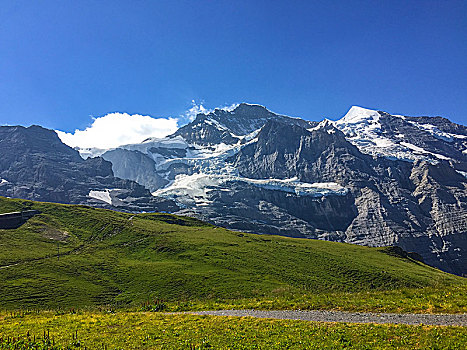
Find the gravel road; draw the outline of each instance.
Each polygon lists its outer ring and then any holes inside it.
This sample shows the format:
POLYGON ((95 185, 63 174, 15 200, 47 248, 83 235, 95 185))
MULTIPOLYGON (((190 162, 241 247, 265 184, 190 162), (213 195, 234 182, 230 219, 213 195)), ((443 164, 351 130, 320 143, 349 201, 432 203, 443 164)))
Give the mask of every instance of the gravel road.
POLYGON ((347 312, 333 311, 293 311, 289 310, 271 311, 249 310, 221 310, 217 311, 210 311, 188 312, 187 313, 199 315, 207 315, 249 317, 298 320, 328 322, 366 323, 391 324, 398 324, 417 325, 422 324, 427 325, 460 326, 467 326, 467 314, 410 314, 378 313, 347 312))

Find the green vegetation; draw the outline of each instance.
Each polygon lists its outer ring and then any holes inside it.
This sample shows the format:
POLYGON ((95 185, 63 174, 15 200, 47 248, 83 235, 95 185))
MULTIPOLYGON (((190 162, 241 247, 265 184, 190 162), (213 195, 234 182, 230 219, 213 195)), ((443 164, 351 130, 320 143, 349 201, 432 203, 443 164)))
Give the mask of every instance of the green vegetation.
POLYGON ((387 248, 378 249, 330 242, 240 233, 212 226, 197 220, 165 214, 143 214, 135 215, 81 206, 64 205, 0 198, 0 213, 30 208, 43 212, 16 230, 0 230, 0 309, 50 309, 91 308, 106 305, 116 309, 150 310, 153 303, 157 306, 154 310, 182 310, 233 307, 322 309, 417 312, 466 312, 467 286, 465 279, 442 272, 411 259, 397 256, 387 248))
POLYGON ((464 285, 459 287, 421 288, 408 288, 383 291, 353 292, 319 293, 291 294, 293 295, 279 294, 257 298, 225 300, 209 300, 165 303, 164 311, 207 310, 240 309, 277 310, 333 310, 362 312, 366 311, 377 312, 412 313, 466 313, 467 289, 464 285))
POLYGON ((26 343, 34 343, 41 349, 40 345, 47 344, 43 349, 208 349, 339 349, 463 349, 467 341, 467 329, 463 327, 440 327, 362 324, 340 324, 299 321, 244 318, 184 315, 168 315, 156 313, 99 313, 79 312, 75 314, 59 314, 48 312, 40 312, 27 315, 0 315, 0 349, 13 349, 13 344, 17 344, 16 349, 34 349, 26 343))

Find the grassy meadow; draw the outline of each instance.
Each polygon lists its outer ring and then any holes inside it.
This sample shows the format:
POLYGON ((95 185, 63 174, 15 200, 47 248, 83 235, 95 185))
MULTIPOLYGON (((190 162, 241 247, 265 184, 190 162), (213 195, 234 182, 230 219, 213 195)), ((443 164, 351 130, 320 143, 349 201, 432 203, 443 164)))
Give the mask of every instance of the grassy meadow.
POLYGON ((236 308, 275 309, 316 309, 358 311, 432 313, 466 313, 467 285, 465 278, 448 274, 406 257, 399 256, 390 248, 371 248, 347 244, 235 232, 213 226, 197 220, 165 214, 146 213, 136 215, 86 207, 0 198, 0 213, 35 208, 42 212, 17 229, 0 231, 0 349, 149 349, 260 348, 333 349, 346 348, 369 349, 387 348, 426 349, 461 349, 466 342, 465 327, 440 327, 319 323, 298 321, 163 314, 157 311, 179 311, 236 308))
POLYGON ((34 346, 39 349, 121 349, 389 349, 463 349, 467 339, 467 329, 463 327, 441 327, 390 325, 324 323, 300 321, 208 316, 180 315, 170 315, 157 313, 127 312, 108 313, 98 312, 83 312, 62 314, 50 312, 38 312, 27 315, 5 314, 0 316, 0 345, 0 349, 35 349, 34 346))
POLYGON ((0 230, 0 308, 5 309, 31 309, 86 308, 107 305, 117 308, 139 308, 145 303, 161 303, 171 311, 231 307, 324 309, 415 312, 465 312, 467 284, 464 278, 445 273, 413 260, 388 254, 388 248, 373 248, 322 241, 240 233, 218 228, 194 219, 162 214, 142 214, 136 215, 80 206, 33 202, 0 198, 0 213, 30 208, 42 211, 17 230, 0 230))

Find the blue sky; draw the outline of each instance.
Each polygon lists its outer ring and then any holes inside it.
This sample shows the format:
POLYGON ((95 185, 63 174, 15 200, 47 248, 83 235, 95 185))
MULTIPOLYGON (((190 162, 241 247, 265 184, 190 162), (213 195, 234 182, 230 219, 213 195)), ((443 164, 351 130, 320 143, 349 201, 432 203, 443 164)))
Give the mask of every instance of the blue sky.
POLYGON ((417 115, 441 115, 467 125, 467 1, 241 1, 84 1, 20 1, 0 0, 0 124, 37 124, 66 131, 85 128, 92 122, 91 118, 115 112, 176 118, 190 108, 192 99, 210 108, 241 102, 259 103, 276 112, 315 120, 340 118, 353 105, 384 110, 394 114, 417 115))

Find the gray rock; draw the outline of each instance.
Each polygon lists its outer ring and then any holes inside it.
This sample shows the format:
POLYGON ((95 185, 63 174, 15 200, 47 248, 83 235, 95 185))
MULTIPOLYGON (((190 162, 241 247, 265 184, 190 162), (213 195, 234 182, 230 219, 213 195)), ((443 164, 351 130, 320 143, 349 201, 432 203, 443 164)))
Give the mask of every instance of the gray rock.
POLYGON ((112 164, 100 157, 83 160, 77 151, 62 143, 55 132, 38 126, 32 126, 27 128, 19 126, 12 127, 2 126, 0 130, 0 178, 8 181, 0 186, 0 195, 11 197, 51 202, 92 205, 100 207, 118 209, 128 211, 171 211, 179 209, 174 203, 162 198, 154 198, 146 188, 135 182, 115 177, 112 171, 112 164), (111 190, 112 205, 89 196, 90 190, 97 191, 104 191, 111 190))
POLYGON ((371 246, 397 246, 431 265, 460 275, 467 274, 467 128, 440 117, 404 117, 356 108, 351 110, 353 114, 343 122, 311 122, 275 114, 258 105, 241 104, 231 111, 217 109, 209 114, 199 114, 195 120, 161 142, 145 143, 107 151, 102 158, 82 160, 76 151, 62 144, 52 131, 40 128, 0 127, 0 179, 0 194, 15 197, 110 207, 105 203, 88 197, 89 190, 119 189, 109 192, 114 207, 131 211, 160 210, 196 217, 227 228, 257 233, 329 240, 371 246), (318 187, 336 182, 344 191, 325 190, 303 193, 292 186, 298 182, 303 186, 314 184, 318 187), (191 177, 196 181, 183 184, 181 189, 176 187, 176 175, 191 177), (228 146, 228 150, 209 157, 209 151, 218 150, 221 143, 228 146), (366 113, 370 119, 352 118, 359 112, 366 113), (160 197, 151 197, 149 190, 158 192, 160 197), (195 158, 200 149, 204 155, 195 158), (177 146, 170 146, 176 137, 177 146))

